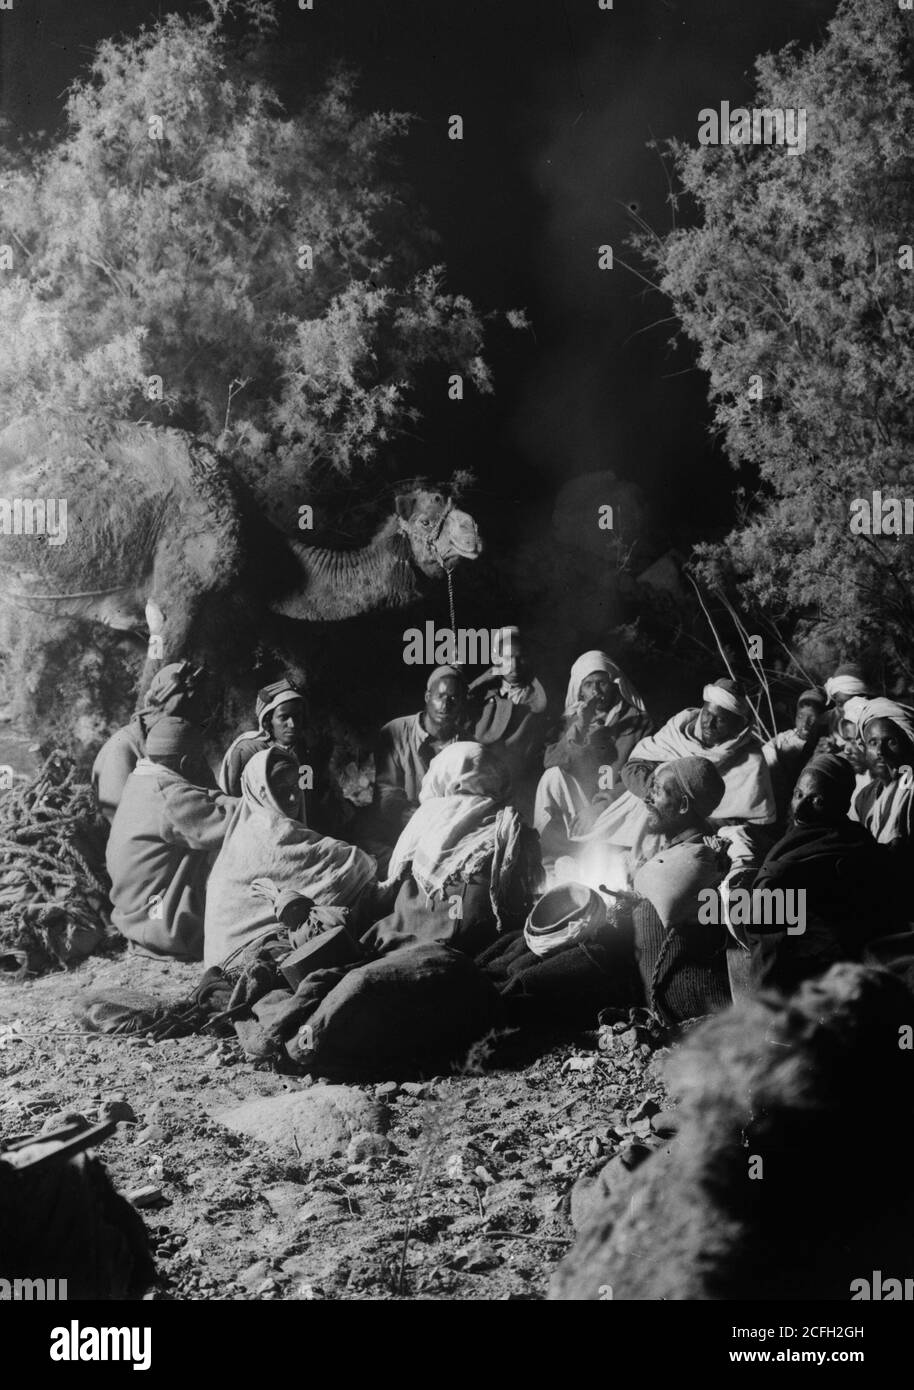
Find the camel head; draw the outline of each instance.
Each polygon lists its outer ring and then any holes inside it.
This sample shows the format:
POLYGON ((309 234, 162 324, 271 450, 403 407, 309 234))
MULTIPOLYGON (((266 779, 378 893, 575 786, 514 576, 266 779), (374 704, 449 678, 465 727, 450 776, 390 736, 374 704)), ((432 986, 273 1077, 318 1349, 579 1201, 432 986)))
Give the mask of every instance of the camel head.
POLYGON ((422 573, 431 578, 438 578, 451 570, 463 559, 476 559, 481 553, 482 545, 476 524, 471 515, 455 507, 453 498, 438 490, 419 488, 395 498, 399 529, 409 540, 415 563, 422 573))

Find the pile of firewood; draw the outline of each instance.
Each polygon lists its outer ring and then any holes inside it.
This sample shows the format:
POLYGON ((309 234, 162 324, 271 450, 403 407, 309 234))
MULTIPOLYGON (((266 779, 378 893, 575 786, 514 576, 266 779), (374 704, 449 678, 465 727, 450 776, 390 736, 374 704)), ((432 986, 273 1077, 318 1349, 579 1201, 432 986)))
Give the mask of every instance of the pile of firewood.
POLYGON ((108 829, 90 785, 76 780, 76 767, 63 753, 53 752, 32 779, 17 779, 9 790, 0 793, 0 978, 15 979, 75 964, 99 948, 110 936, 109 882, 105 869, 104 850, 108 829))

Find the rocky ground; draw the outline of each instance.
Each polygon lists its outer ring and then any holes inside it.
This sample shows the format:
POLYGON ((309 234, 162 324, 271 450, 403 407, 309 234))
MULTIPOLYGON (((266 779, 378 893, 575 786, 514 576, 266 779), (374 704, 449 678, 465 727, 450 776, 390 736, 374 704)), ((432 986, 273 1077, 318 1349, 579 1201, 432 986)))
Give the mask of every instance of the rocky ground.
POLYGON ((581 1035, 539 1039, 535 1049, 516 1035, 497 1040, 483 1068, 423 1081, 347 1087, 282 1076, 246 1061, 237 1043, 200 1037, 160 1042, 79 1033, 70 1013, 77 996, 92 989, 132 988, 172 1000, 190 992, 201 969, 123 955, 91 958, 76 970, 0 987, 0 1143, 58 1124, 64 1114, 119 1118, 118 1130, 99 1150, 117 1187, 140 1206, 151 1235, 159 1274, 154 1299, 537 1299, 545 1296, 550 1276, 599 1186, 664 1142, 675 1127, 660 1077, 665 1050, 648 1031, 620 1019, 581 1035))

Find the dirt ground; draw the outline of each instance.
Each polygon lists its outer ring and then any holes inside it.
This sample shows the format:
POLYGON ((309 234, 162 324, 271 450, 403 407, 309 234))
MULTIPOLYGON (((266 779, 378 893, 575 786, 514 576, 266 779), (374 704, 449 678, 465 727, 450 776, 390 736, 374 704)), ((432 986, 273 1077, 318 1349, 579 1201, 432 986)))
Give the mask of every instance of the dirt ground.
POLYGON ((62 1115, 77 1113, 94 1122, 111 1102, 125 1101, 133 1114, 98 1151, 120 1192, 129 1195, 144 1187, 161 1191, 155 1205, 143 1208, 158 1268, 154 1299, 538 1299, 545 1295, 551 1271, 573 1241, 571 1187, 613 1158, 627 1166, 648 1148, 664 1144, 662 1066, 665 1049, 651 1053, 643 1036, 620 1022, 571 1037, 541 1039, 535 1051, 516 1036, 500 1040, 485 1072, 360 1088, 389 1110, 388 1154, 304 1161, 218 1124, 212 1114, 255 1097, 312 1086, 311 1079, 282 1076, 248 1062, 235 1041, 196 1037, 161 1042, 81 1033, 70 1012, 82 991, 128 987, 173 1000, 189 993, 203 968, 121 954, 90 959, 73 971, 0 986, 0 1142, 36 1132, 62 1115))

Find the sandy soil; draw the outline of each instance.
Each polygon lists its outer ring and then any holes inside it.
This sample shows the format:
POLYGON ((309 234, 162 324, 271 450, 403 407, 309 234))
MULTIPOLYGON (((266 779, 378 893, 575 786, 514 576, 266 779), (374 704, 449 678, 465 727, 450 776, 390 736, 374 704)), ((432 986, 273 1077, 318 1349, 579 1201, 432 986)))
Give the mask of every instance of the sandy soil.
POLYGON ((307 1164, 214 1122, 212 1113, 251 1098, 311 1086, 311 1079, 282 1076, 247 1062, 236 1042, 197 1037, 156 1043, 79 1033, 71 1016, 72 1003, 82 991, 129 986, 172 1000, 188 993, 202 969, 123 955, 91 959, 75 970, 16 984, 0 982, 0 1027, 14 1025, 21 1038, 0 1046, 0 1141, 36 1132, 55 1117, 76 1112, 94 1121, 111 1100, 125 1100, 135 1116, 98 1150, 120 1192, 160 1188, 160 1201, 142 1212, 153 1239, 159 1278, 151 1296, 158 1299, 535 1299, 544 1296, 552 1269, 574 1238, 570 1215, 572 1185, 619 1154, 629 1163, 631 1145, 663 1143, 640 1113, 645 1097, 664 1103, 658 1065, 664 1053, 653 1053, 622 1025, 572 1037, 540 1039, 534 1055, 528 1040, 503 1039, 484 1074, 439 1077, 408 1087, 366 1085, 365 1093, 389 1106, 391 1153, 350 1164, 345 1156, 307 1164))

